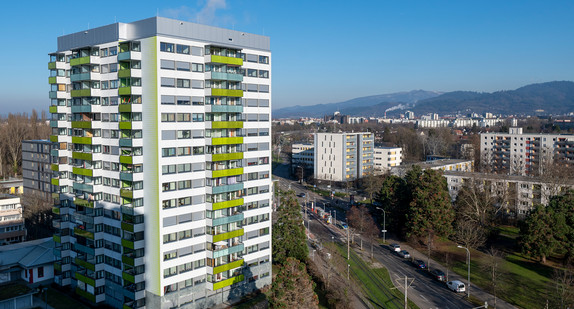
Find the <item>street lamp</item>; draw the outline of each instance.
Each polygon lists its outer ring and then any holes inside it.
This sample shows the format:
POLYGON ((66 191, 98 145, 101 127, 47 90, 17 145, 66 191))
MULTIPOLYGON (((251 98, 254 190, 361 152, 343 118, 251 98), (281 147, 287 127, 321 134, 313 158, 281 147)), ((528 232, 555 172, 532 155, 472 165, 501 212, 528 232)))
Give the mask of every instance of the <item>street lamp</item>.
POLYGON ((334 223, 336 226, 336 210, 334 210, 334 223))
POLYGON ((347 280, 349 280, 349 274, 350 264, 348 264, 348 269, 347 276, 347 280))
POLYGON ((468 272, 468 279, 467 296, 469 299, 470 295, 470 284, 471 286, 470 277, 470 253, 469 249, 460 245, 459 245, 456 247, 465 249, 467 252, 467 259, 468 269, 467 274, 468 272))
POLYGON ((377 207, 375 208, 381 210, 382 210, 384 215, 383 230, 382 229, 383 237, 383 243, 387 242, 386 241, 386 231, 387 233, 386 226, 386 212, 383 208, 377 207))
POLYGON ((314 258, 316 250, 314 248, 313 252, 312 259, 314 262, 314 258))

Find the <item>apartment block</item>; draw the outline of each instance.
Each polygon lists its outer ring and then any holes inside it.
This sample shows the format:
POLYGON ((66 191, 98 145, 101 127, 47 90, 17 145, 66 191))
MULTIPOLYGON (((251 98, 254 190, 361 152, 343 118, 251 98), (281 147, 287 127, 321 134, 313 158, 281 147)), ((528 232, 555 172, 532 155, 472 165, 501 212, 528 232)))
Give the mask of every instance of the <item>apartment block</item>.
POLYGON ((423 170, 427 169, 438 170, 445 172, 453 171, 454 172, 474 172, 474 160, 454 159, 435 159, 426 161, 406 164, 399 166, 391 168, 391 174, 396 175, 400 177, 404 177, 408 171, 412 169, 413 166, 419 166, 423 170))
POLYGON ((306 169, 314 169, 314 144, 303 144, 299 143, 297 144, 292 144, 291 149, 292 147, 292 154, 291 163, 293 168, 296 168, 297 166, 301 166, 306 169))
POLYGON ((574 135, 564 134, 539 134, 523 133, 522 128, 516 127, 511 127, 508 133, 485 133, 481 134, 480 154, 482 162, 489 167, 496 173, 503 173, 515 175, 538 175, 543 173, 544 165, 558 160, 568 164, 574 163, 574 135))
POLYGON ((0 246, 22 242, 24 241, 27 233, 26 232, 20 199, 18 196, 7 194, 0 194, 0 246))
POLYGON ((22 165, 23 183, 25 195, 23 197, 24 199, 28 197, 37 197, 49 202, 52 198, 52 187, 51 180, 53 172, 51 164, 52 155, 51 154, 52 149, 56 147, 54 143, 48 140, 26 140, 22 142, 22 165))
POLYGON ((383 173, 389 171, 392 167, 399 166, 402 161, 402 147, 374 147, 374 169, 378 172, 383 173))
POLYGON ((235 299, 271 283, 271 168, 270 162, 271 59, 269 37, 159 17, 128 23, 118 23, 59 37, 57 51, 51 54, 49 63, 51 91, 52 135, 49 139, 59 146, 52 153, 55 208, 56 248, 55 281, 93 303, 120 308, 207 308, 231 299, 235 299))
POLYGON ((345 181, 358 179, 373 172, 374 168, 374 137, 372 133, 368 132, 360 132, 358 133, 316 133, 314 136, 314 175, 315 179, 335 181, 345 181))

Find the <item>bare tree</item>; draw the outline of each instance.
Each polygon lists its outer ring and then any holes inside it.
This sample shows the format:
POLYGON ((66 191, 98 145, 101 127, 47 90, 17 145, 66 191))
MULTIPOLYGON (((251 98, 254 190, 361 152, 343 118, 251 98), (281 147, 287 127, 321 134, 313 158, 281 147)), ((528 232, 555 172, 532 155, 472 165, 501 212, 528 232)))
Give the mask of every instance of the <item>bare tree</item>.
POLYGON ((549 293, 549 298, 553 308, 565 309, 574 307, 574 268, 572 265, 568 265, 565 269, 555 269, 552 277, 550 290, 549 293))
POLYGON ((371 202, 372 204, 373 199, 373 195, 380 191, 381 189, 382 184, 383 180, 383 176, 377 176, 371 173, 370 174, 366 176, 361 179, 361 185, 364 192, 368 194, 371 202))
POLYGON ((502 279, 505 275, 503 264, 504 262, 504 254, 500 251, 491 247, 487 252, 485 262, 482 267, 483 271, 489 274, 488 278, 489 280, 488 284, 489 292, 493 294, 494 298, 493 306, 496 308, 497 300, 497 293, 500 292, 501 285, 502 279))
POLYGON ((17 174, 19 171, 21 166, 22 150, 22 141, 28 138, 29 134, 28 118, 26 114, 9 114, 6 124, 3 128, 7 137, 6 142, 6 146, 8 158, 12 173, 17 174))
POLYGON ((53 202, 51 199, 47 199, 39 195, 40 194, 27 193, 22 200, 23 216, 24 217, 28 236, 28 240, 32 240, 50 236, 54 231, 52 222, 53 216, 52 210, 53 202))
POLYGON ((484 244, 486 240, 486 235, 485 230, 475 223, 469 221, 463 220, 459 220, 456 222, 455 237, 456 242, 463 244, 466 248, 472 248, 476 249, 484 244))

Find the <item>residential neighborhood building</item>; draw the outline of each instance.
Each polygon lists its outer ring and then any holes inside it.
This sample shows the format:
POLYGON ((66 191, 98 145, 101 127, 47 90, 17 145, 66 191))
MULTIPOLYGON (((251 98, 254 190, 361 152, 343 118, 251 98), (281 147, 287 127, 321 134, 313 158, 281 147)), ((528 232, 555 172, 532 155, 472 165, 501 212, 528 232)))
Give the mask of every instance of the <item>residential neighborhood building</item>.
POLYGON ((52 160, 51 151, 56 145, 52 142, 48 140, 24 140, 22 143, 22 169, 24 192, 25 192, 24 199, 28 197, 37 197, 47 201, 52 199, 52 187, 51 180, 53 171, 51 166, 52 160))
POLYGON ((8 283, 21 280, 26 281, 28 285, 35 286, 41 284, 46 285, 52 283, 54 278, 54 241, 52 237, 28 241, 4 246, 0 246, 0 284, 8 283))
POLYGON ((26 232, 24 220, 22 212, 22 207, 20 197, 9 194, 0 194, 0 246, 17 243, 24 241, 26 237, 26 232))
POLYGON ((160 17, 155 17, 130 23, 117 23, 58 37, 57 51, 50 54, 50 111, 53 116, 51 141, 59 146, 53 151, 55 212, 56 270, 54 279, 57 284, 70 287, 77 294, 93 303, 119 308, 207 308, 244 295, 271 283, 271 166, 270 162, 271 58, 269 37, 160 17))
POLYGON ((340 133, 316 133, 314 136, 314 160, 315 164, 314 169, 314 179, 336 181, 345 181, 358 179, 373 172, 374 168, 374 137, 372 133, 368 132, 350 133, 346 132, 340 133))
POLYGON ((481 134, 480 152, 482 161, 484 165, 490 168, 496 173, 502 173, 514 175, 539 175, 544 173, 544 169, 548 164, 557 160, 567 164, 574 164, 574 135, 568 134, 556 134, 524 133, 521 127, 511 127, 508 133, 485 133, 481 134))
POLYGON ((292 155, 291 160, 292 168, 294 169, 301 165, 304 169, 313 170, 314 166, 314 144, 304 144, 298 143, 296 144, 292 144, 291 149, 292 147, 292 155))
POLYGON ((454 159, 433 159, 427 161, 411 163, 391 168, 391 174, 401 177, 405 176, 408 171, 414 166, 416 165, 422 168, 423 170, 428 169, 436 170, 440 170, 444 172, 449 171, 468 172, 472 172, 474 169, 474 160, 454 159))
POLYGON ((374 147, 374 168, 376 172, 384 173, 388 171, 392 168, 400 165, 402 161, 402 147, 374 147))

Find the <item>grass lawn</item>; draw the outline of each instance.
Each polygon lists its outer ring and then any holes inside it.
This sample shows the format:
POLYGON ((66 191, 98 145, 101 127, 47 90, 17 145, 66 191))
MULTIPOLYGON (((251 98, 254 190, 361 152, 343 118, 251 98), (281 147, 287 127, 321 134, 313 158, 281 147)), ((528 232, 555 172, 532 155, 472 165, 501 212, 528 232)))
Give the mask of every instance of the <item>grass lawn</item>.
POLYGON ((17 296, 26 294, 30 292, 31 290, 26 286, 20 283, 15 282, 17 283, 12 283, 5 285, 0 286, 0 300, 4 300, 17 296))
MULTIPOLYGON (((501 267, 501 277, 497 289, 497 297, 521 308, 542 308, 546 305, 547 289, 553 271, 552 267, 540 264, 514 251, 512 247, 507 247, 505 251, 506 255, 501 267)), ((433 258, 439 261, 444 265, 445 259, 445 253, 449 253, 451 257, 451 269, 464 278, 467 278, 466 251, 457 247, 453 242, 446 240, 435 240, 437 250, 433 254, 433 258)), ((476 285, 492 293, 490 272, 485 265, 488 260, 488 255, 480 251, 475 250, 471 250, 471 295, 472 293, 472 286, 476 285)), ((502 228, 501 235, 505 238, 515 239, 518 234, 516 228, 502 228)))
MULTIPOLYGON (((90 309, 91 307, 85 305, 79 301, 71 297, 70 296, 50 287, 48 291, 48 304, 54 308, 63 309, 90 309)), ((43 294, 42 299, 43 301, 43 294)))

